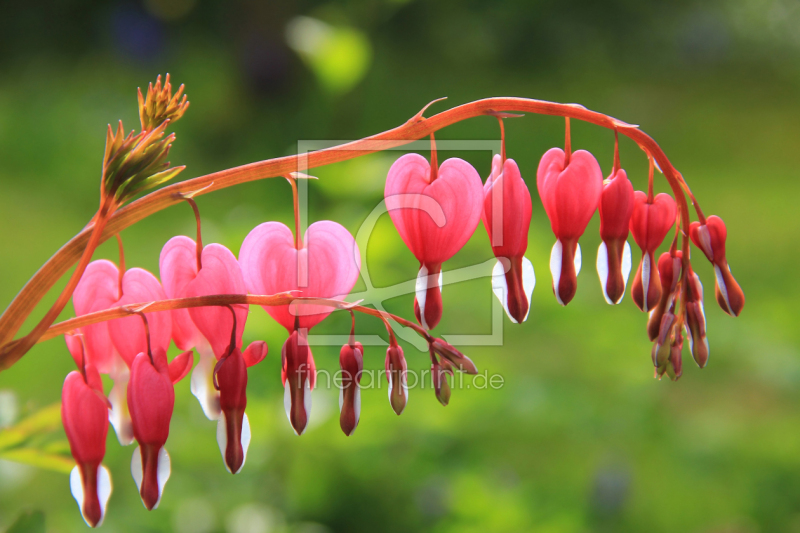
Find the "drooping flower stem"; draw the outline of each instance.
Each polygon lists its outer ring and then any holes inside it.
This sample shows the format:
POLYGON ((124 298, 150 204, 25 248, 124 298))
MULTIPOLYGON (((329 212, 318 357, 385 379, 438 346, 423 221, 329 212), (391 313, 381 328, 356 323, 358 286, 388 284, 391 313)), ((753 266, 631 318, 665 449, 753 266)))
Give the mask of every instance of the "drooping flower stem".
POLYGON ((119 265, 118 286, 118 299, 121 299, 123 296, 123 280, 126 269, 125 260, 124 249, 123 242, 120 235, 116 234, 115 236, 118 244, 119 265))
POLYGON ((616 176, 616 173, 621 167, 619 152, 619 135, 617 130, 615 128, 614 132, 615 140, 614 150, 614 154, 611 177, 616 176))
POLYGON ((565 155, 564 166, 565 168, 569 165, 571 157, 571 140, 570 121, 570 117, 565 117, 565 146, 564 151, 565 155))
POLYGON ((196 264, 198 273, 202 268, 202 253, 203 249, 201 227, 201 219, 198 206, 197 205, 193 198, 187 196, 184 198, 191 207, 193 211, 196 221, 196 264))
POLYGON ((437 179, 438 175, 438 157, 435 140, 433 131, 430 135, 431 147, 430 175, 429 183, 433 183, 437 179))
MULTIPOLYGON (((684 189, 688 190, 684 180, 655 141, 636 126, 574 104, 563 104, 531 99, 510 97, 497 97, 479 100, 458 106, 426 118, 419 113, 405 123, 393 129, 359 140, 302 155, 289 156, 257 162, 225 170, 166 186, 139 199, 114 212, 106 221, 98 218, 67 243, 46 262, 18 294, 0 318, 0 369, 6 369, 15 363, 25 352, 11 354, 7 345, 42 298, 76 261, 81 261, 85 251, 90 250, 122 230, 147 217, 181 201, 186 193, 203 194, 250 181, 283 176, 299 169, 304 170, 338 162, 403 145, 425 137, 445 127, 470 118, 502 112, 520 112, 573 118, 614 130, 628 137, 653 157, 673 190, 682 218, 683 227, 688 229, 690 220, 684 189), (97 241, 94 246, 87 246, 92 239, 97 241)), ((62 310, 71 293, 70 289, 61 307, 62 310)), ((84 266, 75 270, 82 274, 84 266)), ((20 340, 13 345, 22 346, 20 340)), ((683 260, 688 261, 688 253, 683 260)))
POLYGON ((303 241, 301 233, 300 218, 299 197, 297 183, 295 177, 288 175, 285 177, 290 184, 292 189, 294 218, 295 234, 295 248, 300 251, 303 247, 303 241))
MULTIPOLYGON (((406 327, 411 328, 430 343, 434 340, 425 329, 413 322, 393 314, 336 299, 326 298, 298 297, 286 292, 273 295, 255 295, 227 294, 162 300, 125 305, 82 315, 53 325, 40 338, 37 342, 43 342, 88 325, 112 320, 146 312, 153 313, 175 309, 244 304, 267 306, 277 306, 299 304, 328 306, 338 310, 355 311, 382 319, 390 331, 391 329, 387 321, 387 317, 406 327)), ((13 347, 22 340, 13 342, 9 345, 13 347)))

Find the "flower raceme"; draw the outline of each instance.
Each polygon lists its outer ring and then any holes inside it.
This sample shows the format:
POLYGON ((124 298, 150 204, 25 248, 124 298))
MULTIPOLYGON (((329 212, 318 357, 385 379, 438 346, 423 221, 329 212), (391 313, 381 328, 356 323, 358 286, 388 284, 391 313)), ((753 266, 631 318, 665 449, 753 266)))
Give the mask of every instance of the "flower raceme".
MULTIPOLYGON (((158 507, 171 469, 166 447, 174 406, 174 384, 192 371, 195 349, 200 361, 192 373, 192 390, 209 419, 217 420, 217 439, 226 468, 236 474, 245 463, 250 437, 247 407, 248 368, 265 358, 268 346, 260 340, 243 349, 242 332, 250 309, 241 301, 258 302, 289 334, 280 353, 286 415, 298 435, 308 428, 317 368, 308 343, 308 332, 336 307, 383 318, 391 337, 385 360, 390 405, 400 415, 408 402, 407 363, 388 319, 415 330, 427 341, 436 398, 446 406, 451 395, 447 374, 478 372, 473 362, 455 347, 427 333, 442 319, 442 265, 464 246, 482 218, 497 263, 493 271, 493 287, 511 321, 521 323, 529 316, 534 279, 532 264, 525 258, 532 207, 530 194, 515 160, 506 158, 504 141, 485 184, 471 164, 457 158, 438 163, 432 134, 443 124, 470 116, 491 115, 502 121, 510 110, 561 115, 567 119, 565 148, 553 148, 543 155, 537 170, 537 188, 556 240, 549 260, 557 302, 566 306, 576 294, 581 255, 579 241, 595 211, 599 210, 601 243, 596 266, 605 300, 614 305, 622 300, 631 266, 629 232, 642 250, 642 259, 631 287, 632 299, 648 315, 647 334, 654 343, 651 353, 656 376, 681 377, 683 339, 687 336, 694 361, 703 368, 709 359, 702 286, 690 263, 690 243, 700 248, 715 267, 717 301, 726 312, 736 317, 744 306, 744 295, 732 276, 725 254, 727 230, 719 217, 705 218, 685 183, 654 141, 634 126, 577 106, 522 99, 494 99, 500 111, 487 108, 487 102, 466 104, 429 121, 419 114, 392 133, 393 144, 423 133, 432 135, 431 163, 419 154, 402 155, 390 168, 384 191, 387 208, 399 235, 420 264, 415 291, 416 324, 387 313, 344 302, 359 276, 361 255, 350 233, 334 221, 312 223, 304 236, 299 233, 299 208, 295 194, 295 232, 278 222, 266 222, 249 233, 237 257, 221 245, 201 246, 197 208, 190 186, 210 184, 209 177, 176 186, 170 193, 191 202, 198 219, 198 238, 175 237, 163 248, 159 264, 163 285, 149 272, 90 259, 119 206, 144 190, 173 177, 184 167, 169 168, 165 161, 175 135, 166 135, 167 126, 182 116, 188 105, 181 86, 174 95, 168 78, 138 97, 142 132, 125 136, 122 127, 108 133, 101 185, 101 205, 72 279, 46 316, 27 336, 12 342, 19 327, 8 313, 0 317, 0 365, 9 366, 35 343, 72 295, 76 316, 94 314, 73 330, 60 326, 78 370, 67 375, 62 392, 62 419, 75 463, 69 486, 88 525, 101 525, 111 490, 110 475, 102 465, 109 421, 122 445, 137 441, 130 468, 146 509, 158 507), (599 164, 588 151, 570 151, 569 117, 601 125, 629 137, 657 159, 679 202, 666 194, 652 195, 652 172, 648 194, 636 192, 619 164, 618 149, 610 176, 604 182, 599 164), (677 218, 676 239, 656 264, 654 255, 677 218), (700 219, 690 226, 685 190, 700 219), (109 374, 113 385, 106 399, 99 374, 109 374), (169 362, 166 353, 172 339, 182 353, 169 362), (146 312, 151 304, 170 311, 146 312), (290 294, 302 299, 287 304, 290 294), (168 298, 194 300, 162 302, 168 298)), ((353 325, 349 341, 341 349, 340 427, 351 436, 360 422, 360 379, 366 350, 355 338, 353 325)), ((14 301, 9 309, 26 318, 54 276, 76 246, 66 246, 36 275, 29 302, 14 301)), ((235 171, 218 175, 217 188, 254 177, 235 171)), ((326 149, 309 158, 313 164, 350 158, 326 149)), ((287 170, 286 162, 270 161, 294 186, 301 175, 287 170)), ((129 210, 134 213, 155 201, 144 198, 129 210)))

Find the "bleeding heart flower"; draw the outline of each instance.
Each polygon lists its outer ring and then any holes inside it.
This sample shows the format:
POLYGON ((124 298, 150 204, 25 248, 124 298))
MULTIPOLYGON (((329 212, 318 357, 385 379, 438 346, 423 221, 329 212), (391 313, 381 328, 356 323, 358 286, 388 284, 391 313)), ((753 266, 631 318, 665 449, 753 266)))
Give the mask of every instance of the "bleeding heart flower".
POLYGON ((314 361, 304 330, 299 331, 295 330, 290 335, 282 348, 282 366, 281 377, 285 392, 284 397, 284 406, 288 418, 297 435, 301 435, 305 431, 310 416, 311 406, 311 392, 315 386, 316 380, 316 370, 314 361))
MULTIPOLYGON (((343 226, 331 221, 320 221, 311 225, 306 232, 302 249, 297 250, 292 232, 287 226, 277 222, 269 222, 259 225, 247 235, 240 250, 239 259, 247 288, 251 294, 269 295, 292 290, 298 296, 343 299, 352 289, 358 279, 360 268, 360 253, 353 237, 343 226)), ((264 306, 264 310, 291 333, 296 328, 295 319, 299 320, 296 327, 309 329, 320 322, 332 312, 332 308, 327 306, 304 304, 293 304, 281 306, 264 306)))
MULTIPOLYGON (((133 434, 126 400, 130 366, 137 353, 147 350, 147 339, 143 325, 137 317, 127 317, 79 328, 85 339, 87 360, 102 373, 108 373, 115 383, 108 396, 111 406, 110 419, 121 444, 126 445, 133 441, 133 434)), ((73 294, 73 302, 77 316, 113 307, 162 300, 166 297, 157 279, 146 270, 135 268, 125 271, 120 284, 118 268, 111 261, 99 260, 89 264, 73 294)), ((152 347, 166 351, 169 345, 172 327, 170 312, 145 313, 149 322, 152 347)))
POLYGON ((387 349, 387 353, 385 361, 386 376, 388 383, 388 394, 391 406, 398 416, 401 414, 407 404, 408 397, 407 374, 407 364, 402 349, 397 343, 395 338, 391 336, 390 346, 387 349))
POLYGON ((442 263, 449 259, 464 246, 474 232, 480 220, 483 208, 483 194, 481 178, 473 166, 461 159, 452 158, 432 167, 424 157, 418 154, 405 154, 395 161, 388 173, 384 194, 391 219, 405 244, 421 264, 416 283, 415 314, 420 324, 427 329, 435 328, 442 316, 441 277, 442 263))
POLYGON ((600 234, 603 242, 599 246, 596 265, 604 296, 608 304, 619 304, 623 298, 632 264, 630 246, 627 241, 631 216, 634 205, 634 194, 633 187, 624 170, 619 169, 604 182, 599 204, 600 226, 600 234))
POLYGON ((582 150, 576 151, 567 159, 564 151, 559 148, 552 148, 545 153, 541 159, 537 172, 537 186, 539 194, 557 240, 551 252, 550 267, 553 278, 553 291, 560 305, 567 305, 574 297, 577 287, 577 276, 581 267, 581 253, 578 241, 598 206, 603 186, 602 172, 596 160, 589 152, 582 150))
POLYGON ((658 304, 650 313, 647 326, 648 336, 652 342, 658 337, 663 315, 669 309, 673 306, 674 301, 677 296, 676 292, 681 272, 682 250, 675 250, 674 255, 670 252, 664 252, 660 257, 658 263, 658 272, 662 289, 661 297, 658 304))
MULTIPOLYGON (((196 297, 217 294, 246 294, 247 290, 239 263, 228 249, 218 244, 207 245, 202 251, 200 266, 197 261, 197 244, 191 239, 182 235, 169 240, 161 251, 160 270, 166 295, 170 298, 196 297)), ((213 386, 213 372, 217 361, 227 354, 232 337, 233 317, 228 308, 217 306, 173 310, 173 338, 180 349, 185 350, 195 347, 200 355, 200 362, 192 373, 191 391, 198 399, 207 417, 212 420, 218 420, 220 416, 219 393, 213 386)), ((241 349, 243 332, 249 309, 248 305, 236 305, 234 309, 236 316, 236 330, 233 337, 236 348, 241 349)), ((263 351, 262 360, 266 353, 266 344, 262 342, 257 349, 263 351)))
MULTIPOLYGON (((96 527, 102 525, 112 488, 109 471, 101 464, 105 454, 109 421, 108 410, 99 373, 90 363, 83 367, 83 373, 75 371, 69 373, 64 383, 62 395, 61 417, 73 457, 78 465, 73 468, 70 477, 70 485, 72 494, 79 506, 83 518, 90 527, 96 527)), ((74 339, 80 344, 80 337, 74 339)))
POLYGON ((665 193, 660 193, 653 199, 649 199, 647 194, 641 191, 635 191, 634 208, 630 223, 630 229, 635 241, 642 250, 642 257, 634 280, 632 284, 631 295, 636 304, 642 311, 646 312, 654 308, 660 300, 662 290, 656 262, 654 258, 654 253, 661 244, 675 221, 676 205, 672 197, 665 193))
POLYGON ((727 313, 733 316, 738 316, 741 312, 746 301, 742 290, 732 275, 725 254, 725 244, 727 232, 724 222, 718 217, 713 215, 707 218, 705 225, 694 221, 690 226, 690 235, 693 243, 704 252, 709 261, 713 264, 715 273, 715 293, 718 304, 727 313))
MULTIPOLYGON (((248 290, 254 294, 274 294, 293 290, 296 296, 342 299, 352 290, 360 272, 360 252, 351 234, 339 224, 329 221, 320 221, 311 225, 305 234, 302 248, 298 249, 292 230, 280 223, 268 222, 260 225, 250 232, 242 244, 239 260, 248 290)), ((333 309, 328 306, 295 303, 282 306, 263 306, 267 313, 288 330, 291 335, 282 348, 282 380, 284 385, 287 415, 298 436, 304 431, 310 414, 311 394, 316 378, 313 357, 305 339, 308 330, 328 316, 333 309)))
POLYGON ((530 194, 514 159, 507 159, 503 162, 500 154, 495 154, 492 163, 492 171, 484 186, 484 194, 482 218, 483 224, 489 236, 493 252, 498 261, 493 269, 492 278, 493 291, 503 305, 510 320, 515 323, 522 323, 527 319, 530 309, 530 298, 535 285, 535 274, 532 264, 524 255, 527 247, 532 208, 530 194))
POLYGON ((168 364, 165 350, 156 347, 151 354, 139 353, 133 361, 127 395, 135 439, 139 445, 134 451, 131 466, 132 475, 138 487, 143 504, 149 510, 157 509, 171 471, 170 458, 164 447, 169 434, 169 428, 174 406, 174 390, 173 385, 187 375, 193 364, 192 352, 188 351, 181 354, 168 364))

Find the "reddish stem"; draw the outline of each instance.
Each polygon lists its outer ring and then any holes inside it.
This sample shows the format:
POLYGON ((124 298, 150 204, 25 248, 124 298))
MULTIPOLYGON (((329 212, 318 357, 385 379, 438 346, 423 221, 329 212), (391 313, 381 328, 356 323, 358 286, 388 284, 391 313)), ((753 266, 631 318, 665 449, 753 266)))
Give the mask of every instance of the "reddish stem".
POLYGON ((120 234, 115 235, 118 245, 119 262, 118 285, 118 299, 121 299, 123 295, 123 280, 126 269, 124 250, 123 244, 120 234))
POLYGON ((564 167, 566 168, 570 162, 572 149, 571 148, 570 118, 565 116, 565 148, 564 150, 565 154, 565 158, 564 167))
POLYGON ((430 134, 431 146, 431 161, 430 165, 431 169, 430 172, 430 178, 429 182, 432 183, 437 179, 438 175, 438 159, 436 146, 435 139, 433 132, 430 134))
POLYGON ((295 248, 300 251, 303 247, 303 240, 301 235, 300 220, 299 195, 298 193, 297 182, 295 178, 288 175, 284 177, 289 181, 292 189, 293 199, 295 234, 295 248))
POLYGON ((196 264, 198 272, 202 269, 202 255, 203 247, 201 229, 201 219, 198 206, 192 197, 183 197, 188 202, 192 209, 196 220, 196 264))
POLYGON ((614 156, 611 176, 614 177, 620 168, 619 145, 619 141, 618 132, 615 128, 614 132, 615 138, 614 152, 614 156))

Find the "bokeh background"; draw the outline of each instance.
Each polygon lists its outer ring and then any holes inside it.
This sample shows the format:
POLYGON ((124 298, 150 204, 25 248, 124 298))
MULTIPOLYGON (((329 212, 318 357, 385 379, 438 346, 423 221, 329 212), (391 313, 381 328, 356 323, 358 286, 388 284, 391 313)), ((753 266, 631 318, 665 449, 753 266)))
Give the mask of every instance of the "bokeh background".
MULTIPOLYGON (((174 469, 158 511, 145 512, 129 472, 132 448, 122 449, 110 431, 106 461, 115 483, 104 530, 251 533, 384 531, 689 532, 800 532, 800 370, 797 269, 800 115, 800 4, 792 0, 426 2, 421 0, 275 1, 148 0, 139 2, 64 1, 5 4, 0 8, 0 307, 4 307, 43 262, 86 223, 95 211, 105 126, 121 118, 128 129, 138 126, 135 90, 165 71, 186 86, 192 105, 178 125, 171 160, 188 166, 180 179, 294 152, 299 140, 351 140, 400 125, 432 99, 448 96, 431 111, 488 96, 522 96, 581 104, 639 125, 655 138, 688 180, 706 213, 722 215, 729 228, 728 259, 748 298, 742 317, 731 319, 710 298, 706 307, 712 360, 701 372, 684 351, 684 376, 678 383, 654 380, 644 318, 627 297, 618 308, 605 304, 593 266, 598 238, 596 216, 583 238, 584 263, 577 298, 565 309, 551 295, 548 257, 554 239, 535 190, 535 171, 541 153, 563 142, 563 120, 531 116, 507 121, 508 152, 519 164, 533 194, 534 211, 528 253, 539 275, 529 322, 517 327, 504 318, 503 346, 463 348, 482 369, 506 378, 500 390, 454 390, 449 407, 440 406, 429 388, 411 390, 408 407, 400 418, 391 411, 385 389, 364 391, 361 425, 349 439, 338 428, 337 390, 316 391, 310 429, 300 439, 293 434, 283 412, 278 360, 286 333, 260 309, 252 309, 244 342, 265 338, 271 348, 267 360, 251 370, 248 409, 254 435, 245 469, 234 478, 224 470, 215 439, 215 425, 204 418, 186 380, 179 384, 169 443, 174 469)), ((68 450, 54 405, 73 363, 61 339, 39 345, 0 379, 0 442, 15 442, 0 459, 0 532, 19 519, 15 531, 85 532, 63 469, 68 450)), ((316 169, 320 181, 310 184, 309 219, 334 219, 355 232, 381 198, 386 172, 398 151, 316 169)), ((285 180, 264 180, 200 197, 206 242, 221 242, 237 253, 247 231, 265 220, 291 221, 291 192, 285 180)), ((159 250, 173 234, 194 234, 190 208, 176 205, 122 232, 129 264, 157 272, 159 250)), ((445 287, 445 313, 438 334, 491 333, 491 283, 485 278, 445 287)), ((385 215, 371 237, 367 262, 376 287, 414 279, 417 265, 385 215)), ((600 128, 573 122, 573 147, 591 149, 607 174, 612 162, 613 134, 600 128)), ((441 139, 498 139, 494 118, 477 118, 441 131, 441 139)), ((444 266, 449 269, 481 263, 493 257, 481 226, 462 252, 444 266)), ((621 141, 622 162, 637 189, 646 187, 646 159, 631 141, 621 141)), ((485 178, 491 165, 489 152, 441 153, 468 159, 485 178)), ((317 366, 333 371, 338 367, 338 347, 316 347, 317 366)), ((316 328, 319 333, 344 334, 350 318, 340 312, 316 328)), ((412 294, 387 302, 388 310, 411 317, 412 294)), ((367 368, 382 369, 385 349, 371 346, 364 357, 367 368)), ((428 356, 405 344, 410 369, 424 369, 428 356)), ((377 320, 359 319, 359 333, 385 334, 377 320)), ((713 270, 700 256, 696 268, 711 293, 713 270)), ((107 242, 95 255, 117 261, 116 245, 107 242)))

